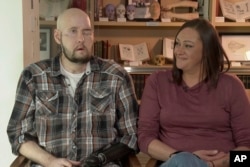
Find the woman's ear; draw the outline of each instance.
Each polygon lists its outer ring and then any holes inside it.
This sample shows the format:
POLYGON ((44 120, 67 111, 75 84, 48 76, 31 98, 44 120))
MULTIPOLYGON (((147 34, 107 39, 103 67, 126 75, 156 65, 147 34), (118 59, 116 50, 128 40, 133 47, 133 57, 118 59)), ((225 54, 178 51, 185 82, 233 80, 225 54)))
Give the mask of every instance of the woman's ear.
POLYGON ((60 45, 61 43, 61 34, 60 30, 56 29, 54 31, 54 38, 56 42, 56 43, 60 45))

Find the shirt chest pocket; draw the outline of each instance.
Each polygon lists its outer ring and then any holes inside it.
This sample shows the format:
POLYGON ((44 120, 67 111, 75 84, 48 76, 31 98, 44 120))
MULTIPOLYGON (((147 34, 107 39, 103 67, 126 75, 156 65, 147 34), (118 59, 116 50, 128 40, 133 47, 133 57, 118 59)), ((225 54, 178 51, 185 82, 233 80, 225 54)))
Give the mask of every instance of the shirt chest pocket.
POLYGON ((100 90, 90 90, 89 93, 89 99, 90 109, 92 113, 97 114, 107 113, 113 111, 112 109, 114 108, 114 102, 112 102, 112 97, 111 90, 109 89, 104 89, 100 90))
POLYGON ((59 109, 59 92, 57 91, 38 91, 36 95, 36 109, 39 115, 49 116, 57 114, 59 109))

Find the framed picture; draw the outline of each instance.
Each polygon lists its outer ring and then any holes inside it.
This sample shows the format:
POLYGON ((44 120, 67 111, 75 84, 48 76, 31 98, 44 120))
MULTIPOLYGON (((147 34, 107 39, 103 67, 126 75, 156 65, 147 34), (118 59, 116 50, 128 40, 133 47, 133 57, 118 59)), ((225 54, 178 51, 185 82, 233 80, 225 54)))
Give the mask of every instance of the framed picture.
POLYGON ((250 19, 250 12, 249 8, 250 2, 249 0, 234 0, 234 2, 231 0, 220 0, 220 5, 222 13, 224 17, 235 21, 243 19, 243 20, 250 19))
POLYGON ((230 61, 249 61, 250 59, 250 35, 245 34, 233 35, 226 35, 222 34, 221 37, 222 45, 229 58, 230 61))
POLYGON ((51 49, 50 44, 51 46, 51 32, 50 28, 40 28, 40 60, 46 59, 50 58, 50 53, 51 49))
MULTIPOLYGON (((137 21, 148 21, 153 20, 151 16, 150 10, 150 6, 154 0, 127 0, 127 4, 130 5, 131 5, 131 4, 135 6, 135 11, 134 20, 137 21)), ((159 1, 161 0, 158 0, 159 4, 160 3, 159 1)))
POLYGON ((174 44, 174 40, 166 37, 164 37, 163 40, 163 50, 162 52, 164 57, 170 60, 173 60, 173 52, 174 44))

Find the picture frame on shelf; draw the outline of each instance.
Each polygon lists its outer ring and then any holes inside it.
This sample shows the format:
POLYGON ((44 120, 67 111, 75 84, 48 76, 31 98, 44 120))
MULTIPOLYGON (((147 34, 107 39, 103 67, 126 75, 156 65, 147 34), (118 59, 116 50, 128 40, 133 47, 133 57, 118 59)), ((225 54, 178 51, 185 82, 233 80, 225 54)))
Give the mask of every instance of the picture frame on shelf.
POLYGON ((168 38, 169 37, 164 37, 163 40, 163 47, 162 47, 163 49, 162 54, 163 52, 163 56, 169 60, 173 60, 173 53, 174 43, 174 39, 168 38))
POLYGON ((249 19, 250 19, 250 9, 249 11, 250 0, 239 0, 235 1, 229 0, 219 0, 220 6, 222 13, 223 17, 224 17, 231 20, 238 22, 244 22, 249 19))
POLYGON ((250 34, 223 34, 222 33, 221 38, 222 45, 230 61, 240 62, 249 61, 250 61, 250 34))
MULTIPOLYGON (((153 20, 150 13, 150 6, 154 0, 127 0, 127 5, 134 5, 135 7, 135 11, 134 20, 137 21, 151 21, 153 20)), ((160 4, 160 0, 156 0, 159 2, 160 4)))
POLYGON ((40 28, 40 60, 46 59, 50 58, 51 46, 51 29, 49 28, 40 28))

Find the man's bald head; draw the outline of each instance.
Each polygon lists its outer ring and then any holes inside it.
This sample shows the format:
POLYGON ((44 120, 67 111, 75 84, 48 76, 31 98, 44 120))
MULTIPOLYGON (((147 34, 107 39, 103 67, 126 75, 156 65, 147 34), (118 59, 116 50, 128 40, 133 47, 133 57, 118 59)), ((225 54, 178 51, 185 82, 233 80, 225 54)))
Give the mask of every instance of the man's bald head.
POLYGON ((66 58, 68 61, 76 63, 84 63, 88 62, 91 55, 94 38, 93 32, 89 16, 83 11, 77 8, 71 8, 62 12, 59 16, 57 22, 57 27, 54 31, 54 38, 56 42, 56 43, 60 45, 62 50, 62 58, 66 58))
POLYGON ((57 29, 61 30, 66 27, 66 25, 73 19, 71 18, 80 17, 82 18, 80 19, 84 21, 84 23, 91 25, 89 16, 83 11, 77 8, 70 8, 68 9, 67 9, 61 13, 58 17, 57 22, 57 29))

